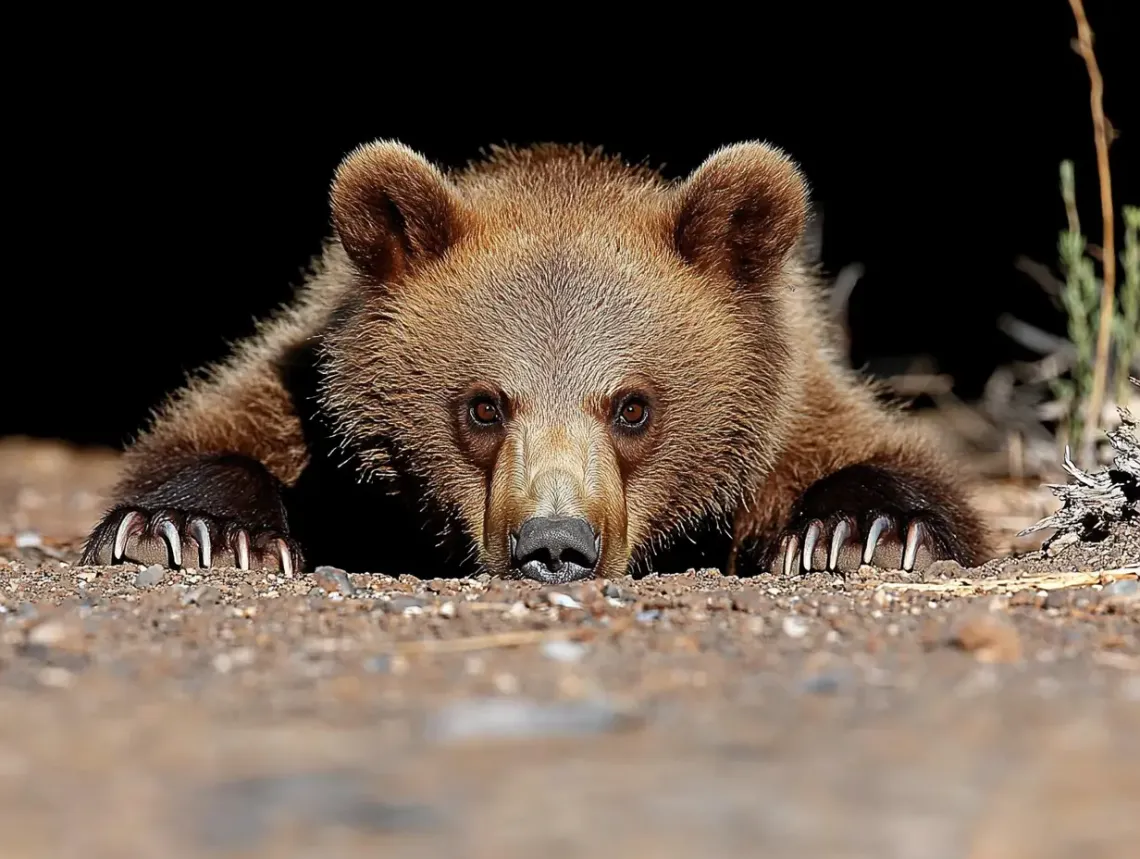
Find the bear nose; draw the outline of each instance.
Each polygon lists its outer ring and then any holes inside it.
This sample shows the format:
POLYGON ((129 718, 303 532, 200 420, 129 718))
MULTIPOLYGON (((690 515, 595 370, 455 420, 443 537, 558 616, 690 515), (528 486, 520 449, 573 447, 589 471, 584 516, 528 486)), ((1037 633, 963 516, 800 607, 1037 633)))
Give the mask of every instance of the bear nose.
POLYGON ((517 536, 510 535, 512 566, 520 570, 526 577, 549 583, 561 583, 588 577, 596 566, 600 552, 600 538, 586 519, 578 517, 543 516, 531 518, 522 524, 517 536))

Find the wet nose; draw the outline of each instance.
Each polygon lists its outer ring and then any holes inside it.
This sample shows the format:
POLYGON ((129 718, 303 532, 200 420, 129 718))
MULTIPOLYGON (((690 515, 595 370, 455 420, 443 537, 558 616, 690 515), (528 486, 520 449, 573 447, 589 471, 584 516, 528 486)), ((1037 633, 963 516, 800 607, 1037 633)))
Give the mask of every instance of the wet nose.
POLYGON ((511 543, 512 565, 529 578, 545 582, 558 583, 589 577, 597 564, 600 550, 600 539, 588 521, 583 517, 533 517, 522 524, 516 537, 512 534, 511 543))

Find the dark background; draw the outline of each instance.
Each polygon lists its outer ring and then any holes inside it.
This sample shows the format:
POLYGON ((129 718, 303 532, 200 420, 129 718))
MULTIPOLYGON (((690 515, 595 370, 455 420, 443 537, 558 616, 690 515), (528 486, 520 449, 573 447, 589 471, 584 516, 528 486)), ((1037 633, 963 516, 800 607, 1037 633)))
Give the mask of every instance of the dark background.
MULTIPOLYGON (((1066 224, 1057 180, 1060 160, 1075 159, 1083 225, 1092 242, 1100 242, 1099 202, 1086 68, 1070 45, 1076 26, 1065 0, 993 3, 990 19, 961 4, 886 13, 836 12, 830 4, 804 4, 796 25, 720 22, 713 31, 667 21, 666 34, 565 45, 525 36, 502 48, 478 41, 465 53, 412 39, 403 49, 390 31, 373 59, 351 69, 307 58, 267 69, 254 62, 231 66, 211 48, 165 66, 161 47, 144 58, 102 49, 50 96, 25 95, 23 105, 39 117, 21 125, 29 156, 9 163, 10 185, 24 190, 6 290, 0 304, 6 356, 0 366, 0 434, 21 433, 116 445, 128 440, 163 396, 194 368, 223 356, 228 342, 251 331, 254 317, 285 300, 328 229, 327 188, 333 169, 353 145, 377 137, 397 138, 445 165, 460 165, 490 143, 587 142, 683 176, 720 144, 759 137, 785 148, 801 162, 824 214, 824 260, 831 272, 856 261, 866 270, 851 299, 852 359, 857 365, 925 353, 955 379, 958 395, 974 398, 996 364, 1028 356, 995 325, 1004 311, 1058 333, 1064 321, 1040 288, 1014 265, 1021 255, 1055 266, 1057 233, 1066 224)), ((1140 118, 1133 35, 1123 0, 1086 3, 1106 84, 1106 111, 1121 135, 1112 148, 1115 205, 1140 202, 1136 183, 1140 118)))

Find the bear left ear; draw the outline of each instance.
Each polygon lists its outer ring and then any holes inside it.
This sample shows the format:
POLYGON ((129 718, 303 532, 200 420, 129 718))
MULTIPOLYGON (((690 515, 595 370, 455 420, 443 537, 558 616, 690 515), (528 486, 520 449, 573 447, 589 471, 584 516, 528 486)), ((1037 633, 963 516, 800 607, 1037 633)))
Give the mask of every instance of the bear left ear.
POLYGON ((678 204, 674 217, 673 236, 677 251, 688 262, 745 287, 764 281, 777 273, 803 234, 807 215, 807 185, 795 163, 780 150, 762 143, 742 143, 723 148, 706 159, 677 190, 678 204))
POLYGON ((442 254, 457 241, 462 232, 464 207, 458 191, 436 167, 405 145, 387 140, 359 146, 345 158, 337 169, 331 192, 332 215, 339 239, 356 266, 381 281, 396 279, 409 270, 442 254))

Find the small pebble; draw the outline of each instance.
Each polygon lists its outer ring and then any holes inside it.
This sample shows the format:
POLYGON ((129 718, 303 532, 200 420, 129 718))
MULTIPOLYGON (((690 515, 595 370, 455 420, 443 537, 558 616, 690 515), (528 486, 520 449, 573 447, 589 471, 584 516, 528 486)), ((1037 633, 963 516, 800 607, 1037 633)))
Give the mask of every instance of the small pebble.
POLYGON ((65 640, 68 634, 66 627, 58 621, 48 621, 34 627, 28 634, 27 639, 30 644, 50 647, 58 644, 65 640))
POLYGON ((515 675, 504 672, 495 675, 492 682, 497 690, 504 695, 513 695, 517 693, 520 687, 519 680, 515 675))
POLYGON ((657 609, 639 611, 634 618, 640 623, 651 623, 657 620, 661 617, 661 611, 657 609))
POLYGON ((369 673, 374 673, 385 674, 390 672, 392 668, 392 659, 390 655, 386 654, 381 654, 367 658, 363 665, 365 671, 369 673))
POLYGON ((166 571, 161 565, 155 564, 142 570, 136 575, 135 584, 136 587, 152 587, 160 583, 165 576, 166 571))
POLYGON ((255 651, 248 647, 241 647, 229 652, 218 654, 213 661, 213 666, 218 673, 229 673, 233 668, 247 666, 253 663, 256 657, 255 651))
POLYGON ((38 681, 45 686, 56 688, 65 688, 70 686, 74 681, 74 675, 66 669, 58 666, 47 666, 40 670, 37 676, 38 681))
POLYGON ((548 658, 561 662, 572 663, 580 661, 585 654, 587 647, 577 642, 556 639, 545 642, 542 646, 542 654, 548 658))
POLYGON ((1039 598, 1035 592, 1029 588, 1025 588, 1015 592, 1011 597, 1010 602, 1010 606, 1031 606, 1037 603, 1039 598))
POLYGON ((784 618, 782 625, 783 632, 790 637, 796 639, 802 638, 808 633, 808 625, 806 621, 799 617, 794 615, 790 615, 784 618))
POLYGON ((346 571, 332 566, 323 565, 315 568, 313 575, 319 585, 327 592, 337 592, 343 596, 350 597, 355 595, 357 590, 346 571))
POLYGON ((612 582, 607 582, 603 590, 603 596, 619 601, 626 602, 631 601, 633 597, 619 586, 612 582))
POLYGON ((220 592, 216 587, 205 585, 200 585, 188 591, 181 598, 182 606, 194 604, 201 606, 209 606, 215 604, 220 597, 220 592))
POLYGON ((964 572, 963 568, 958 562, 951 560, 940 560, 932 563, 925 571, 924 577, 928 581, 932 579, 952 579, 961 577, 964 572))
POLYGON ((586 701, 547 704, 518 698, 488 699, 462 701, 443 708, 430 719, 427 732, 431 739, 444 742, 465 740, 518 739, 596 734, 621 729, 630 725, 632 720, 606 701, 586 701))
POLYGON ((225 674, 229 672, 233 666, 232 658, 225 652, 214 657, 212 664, 214 668, 218 673, 225 674))
MULTIPOLYGON (((372 841, 377 835, 386 842, 385 836, 406 832, 421 834, 439 826, 444 820, 442 813, 428 805, 382 802, 375 798, 373 784, 366 774, 346 769, 323 771, 256 774, 222 782, 196 784, 180 798, 179 805, 185 809, 179 823, 193 839, 197 850, 191 850, 192 855, 268 855, 283 822, 288 821, 300 831, 322 833, 329 829, 362 833, 372 841)), ((326 855, 319 848, 310 855, 326 855)))
POLYGON ((42 537, 38 532, 30 531, 23 531, 16 534, 15 539, 15 544, 16 548, 37 548, 43 546, 42 537))
POLYGON ((546 596, 548 601, 555 606, 572 609, 579 609, 582 607, 580 603, 572 597, 566 594, 559 592, 549 592, 546 596))
POLYGON ((800 685, 801 691, 811 694, 834 694, 842 690, 849 683, 849 678, 846 672, 837 670, 822 672, 809 677, 803 680, 800 685))
POLYGON ((1127 597, 1140 595, 1140 580, 1134 579, 1120 579, 1111 583, 1104 588, 1102 593, 1107 596, 1119 597, 1123 596, 1127 597))
POLYGON ((951 632, 947 643, 973 654, 978 661, 988 663, 1010 663, 1020 661, 1022 657, 1022 649, 1020 637, 1016 628, 1004 615, 988 612, 975 612, 960 620, 951 632))
POLYGON ((423 600, 414 597, 406 596, 395 596, 383 604, 387 612, 394 614, 404 614, 406 615, 422 613, 425 604, 423 600))

